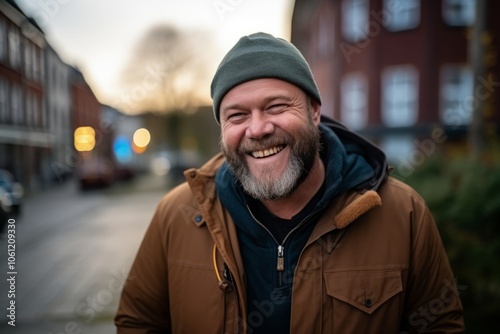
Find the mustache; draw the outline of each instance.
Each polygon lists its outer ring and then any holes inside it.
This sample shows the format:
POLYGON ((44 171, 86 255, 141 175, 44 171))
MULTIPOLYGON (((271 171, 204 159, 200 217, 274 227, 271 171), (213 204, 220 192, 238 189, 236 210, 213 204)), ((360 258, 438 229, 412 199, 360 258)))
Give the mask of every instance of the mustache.
POLYGON ((293 145, 295 141, 293 137, 285 133, 278 135, 274 134, 267 137, 263 137, 262 139, 247 139, 243 141, 240 145, 238 149, 238 153, 243 154, 247 154, 251 152, 256 151, 268 149, 273 147, 282 146, 293 145))

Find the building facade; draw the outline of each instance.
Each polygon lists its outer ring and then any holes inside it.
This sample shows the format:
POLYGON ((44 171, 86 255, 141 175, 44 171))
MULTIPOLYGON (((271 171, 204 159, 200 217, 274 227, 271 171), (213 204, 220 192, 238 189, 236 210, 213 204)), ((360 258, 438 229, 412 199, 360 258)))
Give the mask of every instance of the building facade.
POLYGON ((72 102, 70 91, 70 67, 61 59, 57 53, 48 43, 45 49, 45 77, 44 106, 47 113, 49 130, 54 139, 51 148, 50 162, 52 179, 59 182, 71 175, 71 170, 63 167, 71 162, 71 158, 73 153, 73 126, 71 114, 72 102))
POLYGON ((46 41, 44 33, 34 20, 28 17, 13 0, 0 0, 0 169, 5 169, 12 173, 22 184, 28 194, 61 182, 76 172, 86 158, 93 156, 107 156, 111 154, 109 134, 101 129, 101 116, 102 106, 80 71, 64 62, 53 48, 46 41), (81 152, 75 149, 75 130, 80 127, 88 127, 95 131, 93 138, 95 146, 89 151, 81 152))
POLYGON ((467 131, 471 123, 473 113, 482 98, 487 96, 489 103, 489 120, 498 124, 500 105, 500 66, 494 55, 500 50, 499 32, 500 26, 494 15, 500 11, 500 1, 487 1, 487 9, 485 17, 476 18, 476 0, 296 0, 292 23, 292 42, 302 51, 309 62, 317 80, 323 99, 323 113, 339 120, 349 127, 370 137, 383 147, 392 161, 397 162, 409 158, 425 142, 433 150, 445 141, 448 146, 464 146, 467 131), (474 71, 470 48, 474 25, 479 20, 486 23, 486 29, 483 35, 491 56, 485 60, 486 70, 479 74, 474 71))
POLYGON ((44 64, 44 54, 45 40, 44 35, 35 22, 26 17, 13 1, 0 1, 0 168, 9 170, 27 189, 40 187, 50 179, 50 150, 54 142, 54 137, 50 132, 48 114, 43 102, 45 69, 44 64))

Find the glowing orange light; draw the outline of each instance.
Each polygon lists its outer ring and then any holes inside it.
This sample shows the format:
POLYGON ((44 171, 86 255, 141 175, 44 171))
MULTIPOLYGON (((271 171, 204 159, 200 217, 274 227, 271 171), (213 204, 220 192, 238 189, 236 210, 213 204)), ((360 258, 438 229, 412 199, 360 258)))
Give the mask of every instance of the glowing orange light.
POLYGON ((137 154, 141 154, 145 152, 147 148, 147 146, 143 146, 141 147, 136 145, 135 143, 136 142, 132 143, 132 148, 133 152, 137 154))
POLYGON ((141 128, 136 130, 133 136, 133 143, 138 147, 145 147, 149 144, 151 137, 150 133, 147 129, 143 128, 141 128))
POLYGON ((92 127, 88 126, 78 127, 74 132, 74 145, 76 150, 80 152, 84 152, 93 150, 95 146, 95 131, 92 127))

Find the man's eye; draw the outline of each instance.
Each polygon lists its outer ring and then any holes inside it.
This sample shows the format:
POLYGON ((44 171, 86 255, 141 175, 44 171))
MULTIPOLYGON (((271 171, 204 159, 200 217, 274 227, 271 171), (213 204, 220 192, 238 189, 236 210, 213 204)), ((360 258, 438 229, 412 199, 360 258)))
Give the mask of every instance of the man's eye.
POLYGON ((275 104, 270 106, 269 105, 268 110, 272 111, 277 112, 284 110, 287 106, 286 104, 275 104))
POLYGON ((229 120, 234 120, 232 121, 237 120, 243 118, 245 115, 245 113, 237 112, 238 113, 233 113, 228 115, 227 118, 229 120))

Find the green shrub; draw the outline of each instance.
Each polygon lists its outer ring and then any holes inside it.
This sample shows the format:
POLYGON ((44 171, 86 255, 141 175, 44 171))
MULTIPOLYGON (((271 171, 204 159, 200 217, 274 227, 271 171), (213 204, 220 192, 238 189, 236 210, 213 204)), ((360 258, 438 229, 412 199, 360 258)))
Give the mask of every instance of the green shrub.
POLYGON ((464 158, 445 159, 434 156, 407 178, 400 178, 419 192, 426 201, 435 219, 439 229, 459 286, 466 286, 465 290, 461 290, 461 299, 464 306, 467 331, 471 333, 480 333, 493 332, 498 324, 494 318, 500 314, 500 159, 496 156, 490 156, 487 162, 479 162, 464 158))

